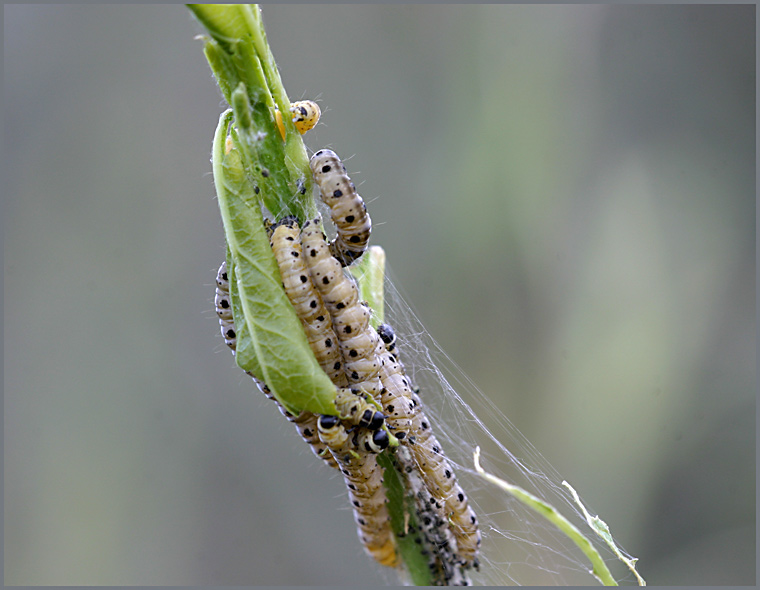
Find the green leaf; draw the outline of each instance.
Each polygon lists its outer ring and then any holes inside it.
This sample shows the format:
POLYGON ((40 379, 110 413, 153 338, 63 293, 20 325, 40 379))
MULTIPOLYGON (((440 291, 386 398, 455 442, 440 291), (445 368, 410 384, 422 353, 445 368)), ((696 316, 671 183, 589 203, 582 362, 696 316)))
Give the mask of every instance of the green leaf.
POLYGON ((384 321, 384 300, 385 252, 381 246, 371 246, 356 264, 348 268, 359 284, 361 298, 369 304, 373 311, 371 323, 375 328, 384 321))
POLYGON ((567 481, 563 481, 562 485, 566 487, 571 493, 576 504, 580 509, 589 526, 608 546, 615 554, 630 570, 636 576, 639 586, 646 586, 646 582, 641 576, 636 569, 637 558, 627 558, 617 546, 612 536, 608 525, 598 516, 591 516, 581 501, 576 491, 567 481))
POLYGON ((247 31, 246 20, 243 12, 252 10, 251 5, 219 4, 187 4, 188 7, 199 21, 211 34, 216 40, 226 47, 234 44, 236 40, 244 36, 247 31))
POLYGON ((388 499, 388 509, 393 533, 395 537, 399 553, 411 580, 415 586, 429 586, 434 584, 428 564, 429 557, 423 553, 423 546, 417 543, 414 535, 405 533, 415 527, 418 531, 414 503, 406 494, 404 485, 393 461, 388 452, 378 455, 378 462, 384 469, 384 477, 383 481, 388 499))
POLYGON ((474 463, 475 469, 479 476, 502 489, 555 525, 585 554, 592 564, 593 569, 591 573, 603 584, 607 586, 614 586, 618 585, 601 556, 593 544, 569 521, 553 506, 542 500, 518 486, 509 483, 483 470, 479 463, 480 447, 476 447, 474 455, 474 463))
POLYGON ((228 111, 221 115, 214 139, 212 159, 216 189, 232 264, 230 269, 230 291, 233 298, 233 309, 238 335, 236 361, 241 368, 251 372, 266 383, 276 398, 293 414, 305 410, 315 413, 336 415, 337 411, 334 406, 335 387, 319 365, 310 348, 299 319, 282 288, 279 270, 269 245, 259 201, 245 172, 239 150, 234 149, 225 155, 225 144, 232 113, 228 111))

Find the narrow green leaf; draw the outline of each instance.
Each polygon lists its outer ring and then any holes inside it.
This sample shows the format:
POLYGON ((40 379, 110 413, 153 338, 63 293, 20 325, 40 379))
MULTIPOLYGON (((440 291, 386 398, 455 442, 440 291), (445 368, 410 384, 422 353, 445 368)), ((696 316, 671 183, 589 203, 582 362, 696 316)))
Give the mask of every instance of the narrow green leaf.
POLYGON ((576 491, 567 481, 563 481, 562 485, 566 487, 571 493, 575 502, 581 510, 588 525, 610 548, 615 554, 631 571, 636 576, 639 586, 646 586, 646 582, 641 576, 636 569, 637 558, 627 558, 617 546, 612 536, 608 525, 598 516, 591 516, 584 505, 581 501, 576 491))
POLYGON ((370 247, 356 264, 348 268, 359 284, 361 298, 369 304, 373 311, 371 323, 375 328, 384 321, 384 303, 385 253, 383 247, 375 245, 370 247))
MULTIPOLYGON (((245 350, 245 354, 246 358, 244 362, 248 370, 260 380, 264 380, 263 373, 261 366, 256 357, 248 327, 245 321, 244 312, 237 288, 234 289, 230 288, 230 296, 238 344, 236 348, 236 360, 238 355, 237 350, 245 350)), ((228 246, 226 258, 227 264, 227 274, 230 286, 237 284, 237 274, 235 268, 235 264, 228 246)))
POLYGON ((211 68, 214 76, 225 99, 229 101, 229 98, 233 89, 240 81, 239 77, 232 61, 231 57, 217 42, 213 41, 207 40, 204 46, 204 53, 211 68))
POLYGON ((390 455, 388 452, 378 455, 378 462, 384 469, 384 477, 383 481, 388 499, 388 508, 392 529, 401 558, 413 584, 417 586, 429 586, 434 584, 428 564, 428 556, 423 554, 423 546, 417 543, 414 535, 408 534, 409 530, 418 529, 416 520, 414 504, 406 494, 403 482, 390 455))
POLYGON ((499 487, 542 516, 562 531, 585 554, 592 564, 593 569, 591 573, 603 584, 607 586, 614 586, 618 585, 598 551, 588 539, 554 507, 518 486, 509 483, 483 470, 479 463, 480 447, 476 447, 474 455, 474 464, 476 472, 485 480, 499 487))

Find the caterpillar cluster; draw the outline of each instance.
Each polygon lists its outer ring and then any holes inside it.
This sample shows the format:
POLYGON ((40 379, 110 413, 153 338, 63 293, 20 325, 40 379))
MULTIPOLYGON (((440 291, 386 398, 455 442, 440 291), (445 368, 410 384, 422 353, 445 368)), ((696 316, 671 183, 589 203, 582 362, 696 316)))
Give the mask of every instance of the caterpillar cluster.
POLYGON ((376 454, 387 448, 389 441, 387 433, 379 428, 384 424, 385 415, 370 406, 371 395, 379 386, 379 382, 372 384, 357 350, 363 346, 351 336, 365 332, 369 321, 369 311, 359 303, 356 285, 345 277, 339 264, 327 252, 326 257, 338 265, 336 273, 331 274, 328 281, 315 280, 313 262, 315 246, 326 251, 327 245, 315 222, 306 222, 300 235, 297 219, 287 217, 270 227, 270 241, 280 272, 285 292, 303 325, 310 346, 321 366, 338 388, 334 402, 341 416, 357 426, 349 432, 340 420, 332 416, 319 417, 318 435, 321 443, 327 448, 344 475, 360 537, 367 553, 383 565, 395 566, 398 559, 386 506, 387 501, 382 483, 382 469, 377 463, 376 454), (352 384, 350 389, 344 388, 347 381, 352 384))
POLYGON ((353 279, 345 274, 339 262, 331 255, 323 233, 319 227, 319 219, 306 221, 302 231, 302 242, 305 262, 313 282, 331 316, 344 362, 348 381, 373 396, 377 396, 380 390, 380 381, 379 377, 380 363, 375 354, 375 350, 379 342, 379 336, 369 327, 370 313, 369 307, 359 301, 359 291, 353 279))
POLYGON ((380 399, 389 427, 401 442, 407 441, 414 461, 429 492, 436 501, 442 515, 449 520, 457 545, 457 559, 465 566, 476 566, 480 540, 477 519, 456 479, 453 469, 444 454, 422 410, 419 399, 405 375, 402 365, 395 354, 395 334, 389 324, 382 325, 377 332, 369 324, 369 310, 358 301, 358 290, 353 280, 346 275, 335 258, 330 256, 324 236, 316 219, 305 222, 302 235, 304 257, 314 283, 333 319, 349 380, 380 399))
MULTIPOLYGON (((384 424, 385 416, 356 389, 343 387, 336 390, 335 404, 341 419, 352 425, 374 430, 380 429, 384 424)), ((229 294, 229 281, 226 269, 226 262, 223 262, 218 271, 215 305, 220 324, 221 331, 226 343, 235 355, 237 341, 229 294)), ((304 429, 298 428, 302 435, 312 447, 319 456, 325 457, 324 446, 316 443, 316 416, 307 412, 302 412, 297 416, 293 416, 275 399, 267 386, 252 373, 248 372, 261 391, 269 398, 275 401, 283 414, 291 421, 299 425, 304 425, 304 429)))
POLYGON ((390 392, 383 396, 383 407, 387 414, 390 428, 401 421, 410 423, 409 436, 406 441, 417 471, 422 479, 428 492, 449 523, 457 545, 457 558, 461 565, 468 567, 478 567, 477 555, 481 542, 477 518, 456 478, 454 471, 432 431, 431 425, 424 413, 421 402, 414 388, 404 373, 403 365, 395 352, 396 336, 390 324, 382 324, 377 328, 384 345, 382 377, 384 391, 390 392))
POLYGON ((299 228, 295 217, 287 217, 271 228, 270 243, 279 268, 285 292, 301 321, 311 348, 321 367, 337 387, 346 387, 348 383, 343 368, 343 362, 332 320, 312 282, 302 254, 302 249, 299 228))
POLYGON ((456 555, 457 544, 437 501, 431 495, 417 469, 408 447, 400 447, 395 456, 399 471, 405 476, 407 495, 415 506, 416 530, 412 529, 409 533, 419 533, 418 543, 422 545, 424 554, 428 559, 428 565, 434 585, 470 586, 465 568, 456 555))
MULTIPOLYGON (((410 382, 397 354, 395 333, 387 323, 375 329, 370 325, 371 309, 361 300, 355 280, 343 270, 365 252, 371 231, 371 221, 364 204, 336 153, 326 149, 316 152, 310 161, 313 177, 336 228, 337 237, 328 244, 319 218, 306 220, 301 229, 295 217, 287 217, 268 227, 270 242, 286 294, 302 324, 310 346, 319 364, 336 386, 335 406, 340 416, 317 416, 303 412, 295 417, 280 408, 318 455, 343 474, 364 549, 382 565, 397 566, 398 555, 388 516, 382 469, 377 462, 377 454, 388 448, 390 431, 401 444, 393 455, 409 496, 414 498, 419 539, 429 556, 432 578, 440 585, 467 585, 466 569, 479 566, 477 556, 481 541, 477 519, 423 411, 417 389, 410 382)), ((216 304, 225 341, 235 351, 236 334, 230 307, 225 263, 218 274, 216 304)), ((291 107, 299 131, 319 119, 309 105, 291 107)), ((257 380, 259 388, 272 398, 266 385, 257 380)))
POLYGON ((439 504, 443 504, 444 514, 448 519, 457 544, 458 557, 462 565, 476 567, 478 564, 477 555, 481 542, 481 538, 476 515, 468 503, 466 495, 457 481, 453 470, 440 445, 432 431, 430 423, 420 409, 415 415, 412 429, 415 439, 410 447, 417 468, 431 495, 439 504))

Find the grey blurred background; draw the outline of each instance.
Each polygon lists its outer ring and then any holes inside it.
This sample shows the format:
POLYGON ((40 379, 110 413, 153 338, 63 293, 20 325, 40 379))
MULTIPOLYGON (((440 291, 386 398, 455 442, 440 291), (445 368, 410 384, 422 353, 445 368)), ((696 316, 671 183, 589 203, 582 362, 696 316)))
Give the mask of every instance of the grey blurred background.
MULTIPOLYGON (((291 99, 320 97, 323 123, 305 137, 311 150, 330 144, 344 159, 376 222, 372 241, 385 247, 393 277, 444 349, 609 524, 651 585, 754 584, 755 576, 755 6, 338 6, 264 5, 268 36, 291 99)), ((5 379, 5 583, 15 585, 373 584, 388 579, 361 553, 340 480, 326 470, 238 368, 222 342, 213 310, 213 279, 225 247, 208 163, 212 135, 223 104, 195 36, 202 31, 184 6, 17 6, 4 6, 6 172, 4 213, 5 379)))

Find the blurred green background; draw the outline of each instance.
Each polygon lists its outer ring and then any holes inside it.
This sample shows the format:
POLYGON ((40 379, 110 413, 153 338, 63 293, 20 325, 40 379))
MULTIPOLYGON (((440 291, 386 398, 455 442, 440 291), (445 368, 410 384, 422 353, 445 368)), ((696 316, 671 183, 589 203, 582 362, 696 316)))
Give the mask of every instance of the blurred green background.
MULTIPOLYGON (((323 123, 305 137, 311 150, 330 145, 343 157, 376 223, 372 241, 385 247, 393 277, 443 348, 610 525, 651 585, 754 584, 755 567, 755 6, 265 5, 263 10, 268 36, 291 99, 320 97, 323 123)), ((3 216, 5 252, 5 584, 19 585, 373 584, 388 579, 362 554, 340 480, 325 469, 240 370, 223 344, 213 309, 213 281, 225 247, 208 161, 212 135, 223 104, 195 36, 202 31, 184 6, 4 6, 6 191, 3 216)))

